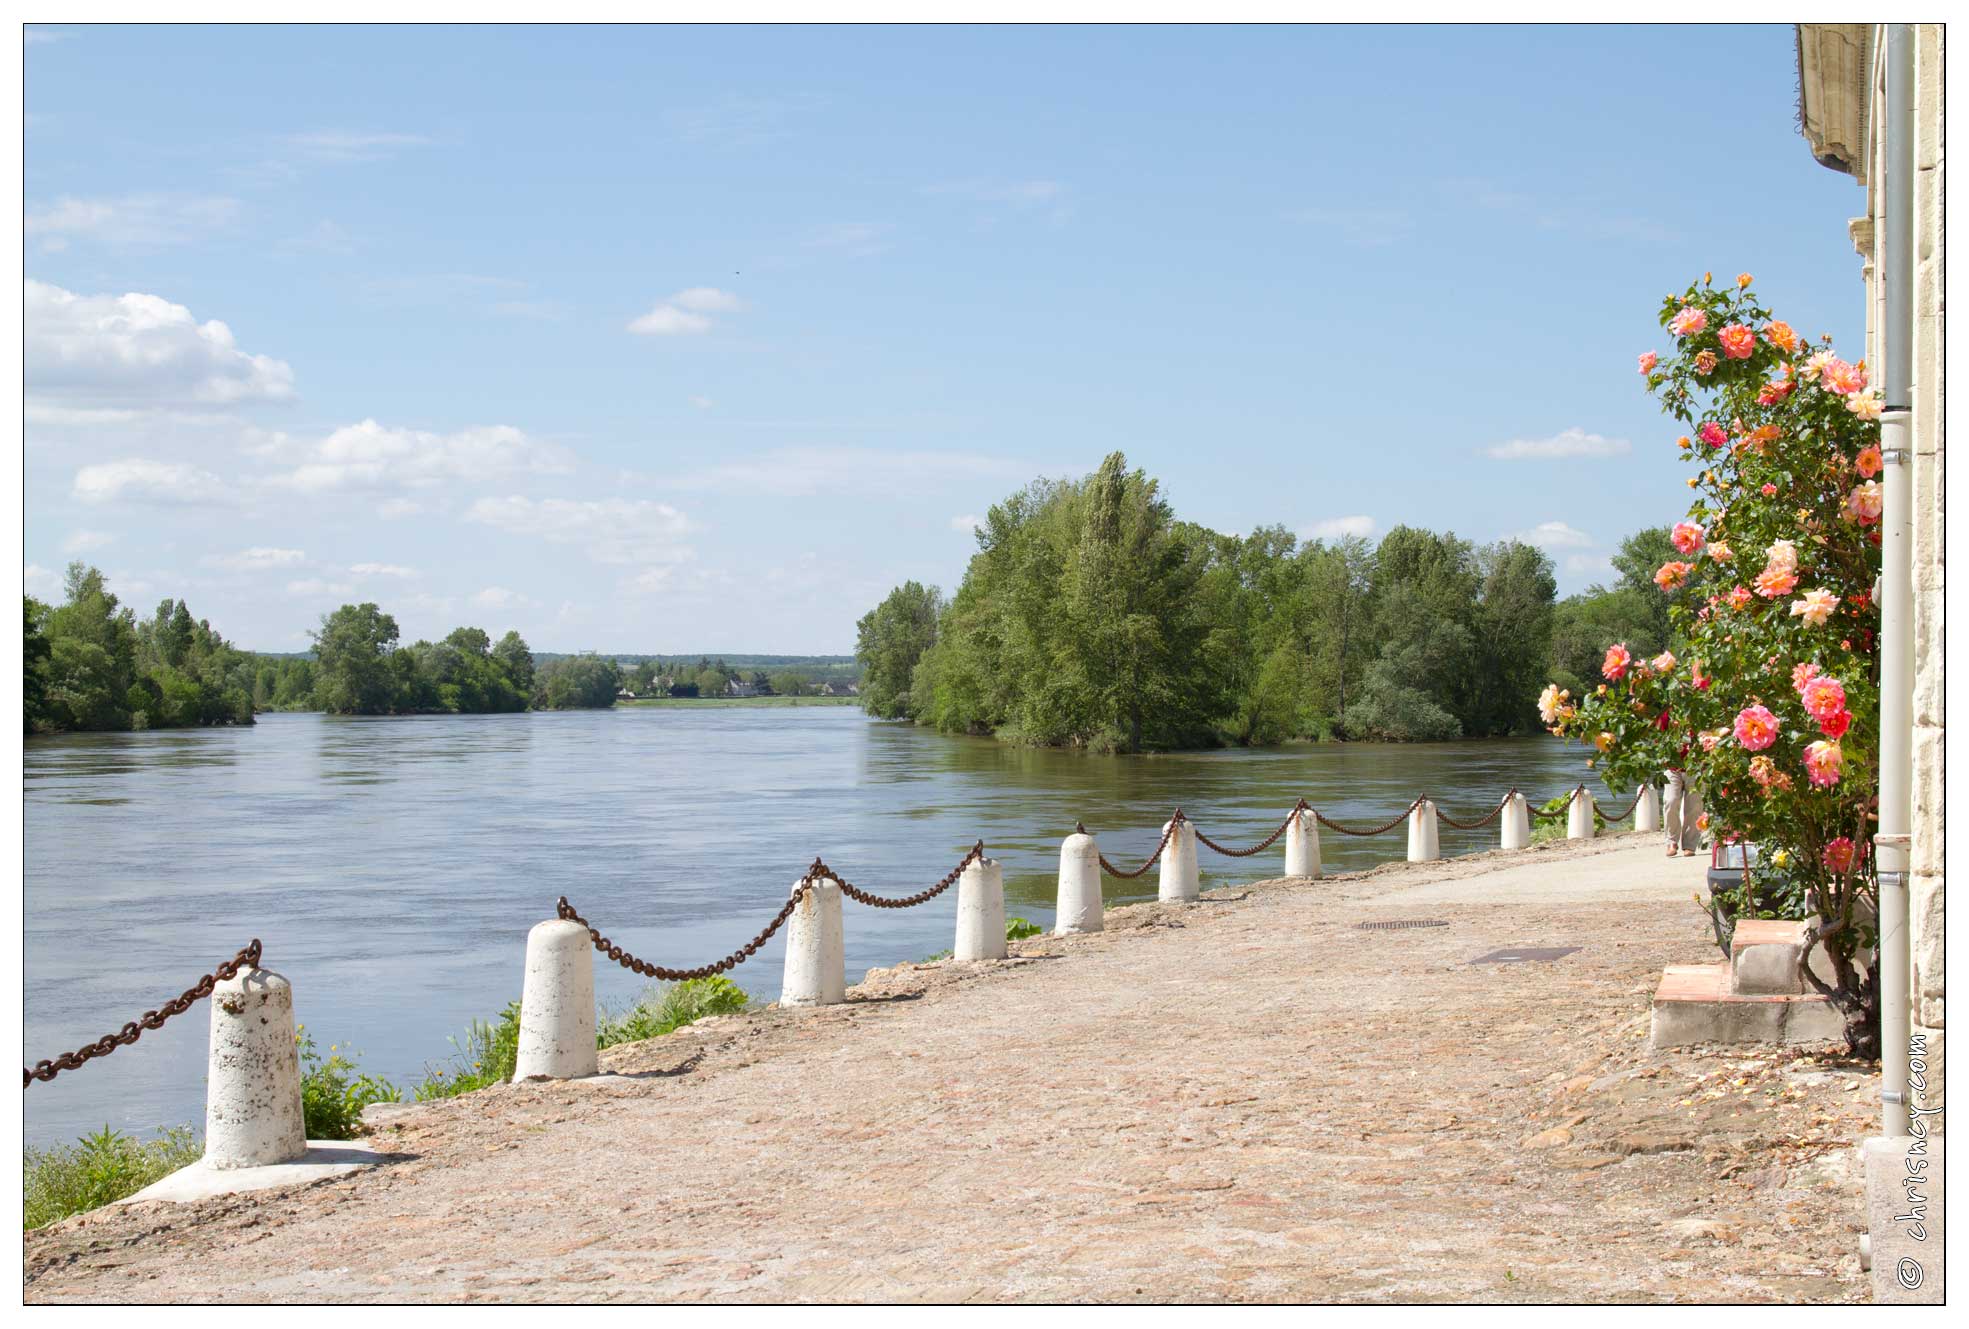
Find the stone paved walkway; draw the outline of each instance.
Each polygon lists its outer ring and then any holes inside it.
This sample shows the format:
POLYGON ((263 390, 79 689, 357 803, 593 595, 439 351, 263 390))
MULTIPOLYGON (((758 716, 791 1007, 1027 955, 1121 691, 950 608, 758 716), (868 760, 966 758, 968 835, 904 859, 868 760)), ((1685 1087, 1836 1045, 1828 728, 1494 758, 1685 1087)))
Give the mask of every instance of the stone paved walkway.
POLYGON ((1664 859, 1649 835, 1388 869, 1317 883, 1262 882, 1189 907, 1111 910, 1106 934, 1020 943, 1011 963, 879 970, 835 1009, 729 1017, 604 1055, 605 1066, 639 1078, 511 1086, 399 1113, 376 1133, 404 1162, 303 1190, 102 1211, 26 1236, 27 1300, 825 1300, 829 1301, 1856 1300, 1865 1294, 1855 1256, 1859 1202, 1852 1147, 1872 1121, 1876 1078, 1823 1052, 1725 1049, 1646 1050, 1647 1000, 1663 964, 1709 958, 1699 859, 1664 859), (1471 964, 1489 951, 1524 946, 1581 948, 1551 963, 1471 964), (1448 927, 1374 933, 1354 923, 1390 917, 1446 919, 1448 927))

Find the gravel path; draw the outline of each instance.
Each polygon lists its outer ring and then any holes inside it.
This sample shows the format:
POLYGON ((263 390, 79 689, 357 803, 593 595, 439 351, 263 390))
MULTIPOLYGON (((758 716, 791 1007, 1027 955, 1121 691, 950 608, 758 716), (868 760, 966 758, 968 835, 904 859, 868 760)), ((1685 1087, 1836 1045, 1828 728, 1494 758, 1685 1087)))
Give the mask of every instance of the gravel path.
POLYGON ((299 1190, 105 1210, 26 1235, 27 1300, 1355 1301, 1860 1300, 1866 1293, 1855 1255, 1860 1205, 1853 1146, 1870 1129, 1878 1078, 1821 1050, 1646 1049, 1647 1001, 1663 964, 1714 958, 1700 910, 1701 860, 1663 858, 1653 837, 1624 836, 1306 882, 1256 882, 1187 907, 1110 910, 1107 933, 1018 943, 1012 962, 875 970, 842 1007, 727 1017, 603 1055, 622 1080, 508 1086, 397 1113, 375 1134, 402 1162, 299 1190), (1551 962, 1469 963, 1501 947, 1580 947, 1551 962), (1365 932, 1360 920, 1422 917, 1449 927, 1365 932))

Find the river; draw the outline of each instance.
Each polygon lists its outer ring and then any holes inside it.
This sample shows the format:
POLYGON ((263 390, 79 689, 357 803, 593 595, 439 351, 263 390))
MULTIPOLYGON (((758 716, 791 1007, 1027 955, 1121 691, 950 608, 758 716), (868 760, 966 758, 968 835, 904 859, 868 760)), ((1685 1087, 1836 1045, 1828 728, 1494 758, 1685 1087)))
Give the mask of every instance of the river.
MULTIPOLYGON (((1467 820, 1517 784, 1538 802, 1588 776, 1581 751, 1548 737, 1422 745, 1320 745, 1124 758, 1016 748, 871 721, 850 708, 665 708, 380 720, 269 714, 255 728, 40 737, 25 744, 24 1032, 30 1060, 77 1048, 174 995, 257 935, 268 966, 293 982, 298 1016, 322 1045, 360 1051, 362 1067, 407 1083, 450 1054, 449 1037, 518 996, 525 934, 565 893, 595 926, 642 958, 679 968, 718 958, 753 935, 816 854, 859 887, 890 896, 915 892, 939 879, 977 838, 1004 864, 1008 913, 1050 928, 1059 840, 1083 819, 1113 862, 1139 864, 1176 804, 1218 842, 1241 848, 1267 836, 1301 795, 1338 822, 1378 825, 1424 791, 1467 820)), ((203 1003, 127 1048, 25 1090, 27 1143, 65 1142, 105 1124, 140 1134, 202 1118, 207 1010, 203 1003)), ((906 911, 847 906, 847 977, 950 947, 956 891, 906 911)), ((1373 840, 1321 833, 1327 870, 1358 869, 1404 856, 1401 828, 1373 840)), ((1279 873, 1283 844, 1243 861, 1199 850, 1205 887, 1279 873)), ((783 934, 731 975, 760 1000, 777 997, 783 934)), ((643 981, 597 956, 597 997, 610 1007, 630 1004, 643 981)), ((1440 832, 1444 855, 1493 847, 1495 829, 1440 832)), ((1156 872, 1105 886, 1110 905, 1154 896, 1156 872)))

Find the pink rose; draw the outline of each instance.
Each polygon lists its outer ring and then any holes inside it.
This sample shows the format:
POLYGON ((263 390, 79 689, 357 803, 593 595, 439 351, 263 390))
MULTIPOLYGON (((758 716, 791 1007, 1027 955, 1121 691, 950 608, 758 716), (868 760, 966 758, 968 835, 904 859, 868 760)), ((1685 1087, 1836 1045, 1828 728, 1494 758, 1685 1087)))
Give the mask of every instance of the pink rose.
POLYGON ((1691 306, 1685 306, 1671 320, 1668 325, 1668 330, 1677 337, 1685 337, 1703 332, 1707 325, 1707 315, 1701 310, 1691 306))
POLYGON ((1632 657, 1628 649, 1624 644, 1616 644, 1608 648, 1603 661, 1602 670, 1603 676, 1610 681, 1618 681, 1627 674, 1632 657))
POLYGON ((1683 521, 1675 524, 1671 532, 1671 542, 1679 553, 1692 555, 1701 550, 1705 542, 1705 529, 1694 522, 1683 521))
POLYGON ((1847 695, 1843 686, 1837 679, 1825 674, 1817 674, 1807 680, 1799 690, 1800 699, 1806 711, 1816 719, 1822 720, 1828 715, 1845 710, 1847 703, 1847 695))
POLYGON ((1843 753, 1836 741, 1820 740, 1807 745, 1803 758, 1810 781, 1814 786, 1827 787, 1839 783, 1843 753))
POLYGON ((1718 336, 1726 357, 1734 359, 1747 358, 1753 354, 1756 344, 1756 335, 1753 330, 1741 324, 1730 324, 1720 330, 1718 336))
POLYGON ((1735 739, 1745 750, 1758 751, 1769 747, 1775 742, 1778 731, 1777 719, 1769 709, 1761 705, 1753 705, 1740 711, 1735 720, 1733 728, 1735 739))
POLYGON ((1853 840, 1842 835, 1825 844, 1821 855, 1824 866, 1835 873, 1843 875, 1851 871, 1857 858, 1856 846, 1853 840))
POLYGON ((1720 447, 1727 443, 1728 439, 1726 432, 1714 421, 1706 421, 1698 431, 1698 436, 1707 444, 1713 447, 1720 447))
POLYGON ((1651 350, 1640 355, 1638 359, 1640 373, 1645 375, 1651 372, 1659 362, 1659 356, 1655 351, 1651 350))

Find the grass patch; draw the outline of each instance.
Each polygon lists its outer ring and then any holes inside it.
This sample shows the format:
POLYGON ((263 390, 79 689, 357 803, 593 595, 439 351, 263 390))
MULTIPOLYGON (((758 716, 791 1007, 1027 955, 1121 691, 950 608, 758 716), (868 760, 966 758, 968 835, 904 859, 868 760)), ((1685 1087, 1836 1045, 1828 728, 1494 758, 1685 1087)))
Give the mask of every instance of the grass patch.
MULTIPOLYGON (((1556 796, 1537 807, 1539 812, 1559 814, 1542 820, 1533 818, 1529 843, 1536 844, 1568 838, 1568 808, 1571 794, 1556 796)), ((1606 817, 1596 803, 1594 809, 1594 832, 1596 837, 1606 833, 1608 823, 1606 817)))
POLYGON ((414 1099, 419 1102, 450 1098, 510 1080, 516 1063, 521 1003, 513 1000, 495 1021, 473 1020, 462 1039, 451 1038, 454 1051, 448 1064, 427 1065, 425 1079, 413 1089, 414 1099))
POLYGON ((1013 917, 1007 920, 1006 937, 1008 942, 1020 940, 1040 934, 1043 930, 1040 926, 1022 917, 1013 917))
POLYGON ((630 1008, 619 1013, 603 1009, 597 1027, 597 1046, 603 1048, 660 1037, 706 1017, 742 1013, 751 1005, 749 996, 737 983, 720 975, 669 984, 650 985, 630 1008))
POLYGON ((382 1077, 359 1073, 354 1061, 340 1052, 339 1045, 331 1045, 327 1058, 320 1056, 312 1037, 302 1025, 295 1034, 302 1076, 302 1099, 305 1133, 308 1139, 353 1140, 365 1134, 361 1119, 362 1109, 373 1103, 402 1101, 402 1089, 382 1077))
POLYGON ((120 1200, 198 1159, 203 1150, 191 1126, 181 1126, 164 1132, 151 1141, 141 1141, 105 1126, 101 1131, 84 1137, 73 1145, 24 1150, 24 1229, 32 1229, 120 1200))

